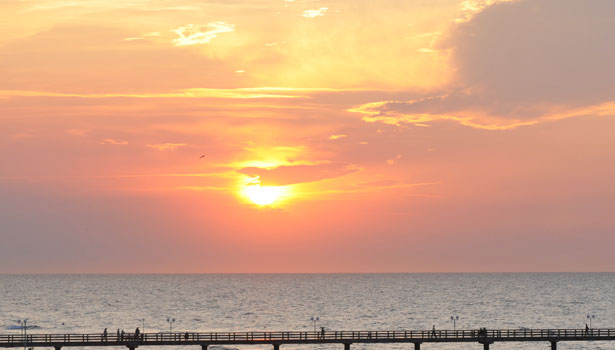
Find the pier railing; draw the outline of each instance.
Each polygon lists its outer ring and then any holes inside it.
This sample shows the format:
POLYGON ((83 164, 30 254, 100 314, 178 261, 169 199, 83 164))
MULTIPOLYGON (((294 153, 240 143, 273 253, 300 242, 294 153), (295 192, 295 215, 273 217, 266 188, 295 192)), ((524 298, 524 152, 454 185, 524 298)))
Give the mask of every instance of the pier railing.
POLYGON ((33 346, 53 346, 58 343, 62 346, 81 345, 106 345, 132 343, 157 345, 186 343, 190 344, 215 343, 237 344, 280 343, 306 343, 405 342, 447 342, 480 341, 485 338, 494 341, 513 341, 552 340, 556 341, 573 340, 598 340, 602 338, 606 340, 615 340, 615 329, 492 329, 485 330, 406 330, 384 331, 341 331, 307 332, 288 331, 274 332, 186 332, 148 333, 136 334, 132 333, 118 334, 114 332, 106 335, 100 333, 78 334, 10 334, 0 335, 0 347, 22 346, 27 343, 33 346))

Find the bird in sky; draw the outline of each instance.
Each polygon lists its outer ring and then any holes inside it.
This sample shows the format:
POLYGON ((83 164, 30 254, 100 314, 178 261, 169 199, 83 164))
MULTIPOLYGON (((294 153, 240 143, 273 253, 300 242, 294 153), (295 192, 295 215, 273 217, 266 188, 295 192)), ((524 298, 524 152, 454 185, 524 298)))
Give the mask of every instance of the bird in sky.
POLYGON ((199 157, 201 160, 201 158, 205 158, 205 155, 204 154, 199 157))

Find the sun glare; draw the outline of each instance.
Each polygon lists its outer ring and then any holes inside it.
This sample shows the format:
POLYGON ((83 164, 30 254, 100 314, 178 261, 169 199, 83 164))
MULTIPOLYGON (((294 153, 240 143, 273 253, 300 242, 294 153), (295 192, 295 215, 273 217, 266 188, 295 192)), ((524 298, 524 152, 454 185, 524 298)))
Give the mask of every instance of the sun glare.
POLYGON ((259 185, 247 185, 244 191, 245 195, 255 204, 264 206, 265 205, 269 205, 275 202, 279 198, 282 193, 282 187, 274 187, 266 186, 262 187, 259 185))

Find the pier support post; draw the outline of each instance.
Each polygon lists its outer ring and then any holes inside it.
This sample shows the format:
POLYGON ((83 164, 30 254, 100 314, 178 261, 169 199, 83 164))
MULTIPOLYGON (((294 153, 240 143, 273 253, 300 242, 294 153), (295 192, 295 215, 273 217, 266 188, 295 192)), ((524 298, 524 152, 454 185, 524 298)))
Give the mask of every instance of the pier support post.
POLYGON ((61 350, 61 346, 54 346, 55 350, 61 350))
POLYGON ((551 345, 551 350, 557 350, 557 341, 550 341, 551 345))
POLYGON ((414 350, 420 350, 420 344, 422 343, 416 342, 414 344, 414 350))
POLYGON ((279 350, 280 348, 280 344, 271 344, 273 345, 273 349, 275 350, 279 350))
POLYGON ((201 344, 202 350, 208 350, 208 348, 209 344, 201 344))
POLYGON ((489 350, 489 347, 490 343, 488 342, 484 342, 483 345, 484 350, 489 350))
POLYGON ((344 343, 344 350, 350 350, 351 343, 344 343))

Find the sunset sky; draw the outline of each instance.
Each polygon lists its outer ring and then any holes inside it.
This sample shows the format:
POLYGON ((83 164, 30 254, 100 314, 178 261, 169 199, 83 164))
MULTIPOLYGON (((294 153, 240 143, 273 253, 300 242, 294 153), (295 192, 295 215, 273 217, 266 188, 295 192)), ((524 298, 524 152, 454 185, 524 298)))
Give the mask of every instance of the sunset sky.
POLYGON ((615 0, 460 1, 447 0, 1 0, 0 9, 0 273, 139 273, 303 272, 611 271, 615 271, 615 20, 615 0))

